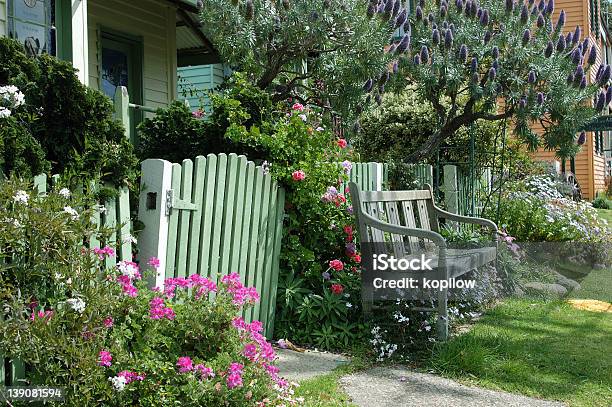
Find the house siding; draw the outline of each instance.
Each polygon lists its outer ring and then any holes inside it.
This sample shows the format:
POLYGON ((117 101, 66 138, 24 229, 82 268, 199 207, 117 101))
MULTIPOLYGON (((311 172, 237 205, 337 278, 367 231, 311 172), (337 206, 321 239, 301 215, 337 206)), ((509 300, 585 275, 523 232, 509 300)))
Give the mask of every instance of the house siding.
POLYGON ((211 104, 210 100, 205 93, 209 90, 214 88, 223 83, 225 76, 225 72, 223 64, 211 64, 207 65, 181 67, 178 70, 178 75, 180 79, 178 85, 178 95, 179 99, 186 99, 193 111, 203 107, 206 112, 210 112, 211 104), (193 95, 189 94, 190 90, 194 91, 193 95), (203 101, 204 106, 200 106, 203 101))
MULTIPOLYGON (((595 146, 594 133, 587 133, 587 142, 583 145, 581 151, 575 156, 575 175, 581 187, 583 196, 588 199, 594 199, 597 193, 605 188, 605 160, 603 156, 595 152, 595 146)), ((599 66, 603 61, 601 36, 597 39, 594 28, 591 25, 589 0, 557 0, 555 4, 555 12, 552 21, 556 21, 561 10, 565 10, 567 15, 566 24, 564 30, 565 33, 575 30, 578 25, 589 34, 591 40, 591 44, 596 44, 598 51, 598 59, 595 66, 599 66)), ((554 152, 538 150, 534 155, 535 159, 546 161, 558 161, 554 152)), ((541 133, 543 129, 538 125, 534 125, 534 131, 541 133)), ((593 80, 597 70, 593 69, 590 73, 590 80, 593 80)), ((566 163, 566 171, 570 170, 569 159, 566 163)))
POLYGON ((176 32, 175 28, 176 10, 173 6, 166 2, 151 0, 135 0, 128 2, 116 0, 90 0, 88 4, 89 64, 89 76, 88 85, 99 90, 100 84, 100 35, 102 29, 110 29, 143 39, 143 104, 155 108, 165 107, 176 98, 176 32))
POLYGON ((5 0, 0 0, 0 36, 7 36, 8 34, 7 19, 6 12, 7 14, 6 2, 5 0))

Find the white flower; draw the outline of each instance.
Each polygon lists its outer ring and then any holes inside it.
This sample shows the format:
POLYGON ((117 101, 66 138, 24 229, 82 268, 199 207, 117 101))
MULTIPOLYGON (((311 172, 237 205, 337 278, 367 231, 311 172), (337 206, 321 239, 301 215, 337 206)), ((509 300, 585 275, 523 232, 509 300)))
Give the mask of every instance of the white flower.
POLYGON ((130 234, 129 234, 122 238, 122 243, 126 243, 137 244, 137 239, 133 236, 130 234))
POLYGON ((107 210, 105 206, 103 205, 98 205, 97 209, 100 214, 102 214, 106 213, 106 209, 107 210))
POLYGON ((16 203, 20 203, 26 205, 28 204, 29 196, 26 191, 20 190, 18 190, 14 196, 13 198, 16 203))
POLYGON ((78 212, 71 207, 70 206, 66 206, 65 208, 64 206, 64 212, 68 214, 72 217, 73 220, 77 220, 79 217, 79 216, 78 212))
POLYGON ((305 123, 307 120, 307 116, 305 114, 301 114, 297 116, 301 118, 299 119, 302 119, 305 123))
POLYGON ((67 188, 63 188, 58 192, 58 194, 65 198, 69 198, 71 195, 71 193, 69 189, 67 188))
POLYGON ((139 276, 139 270, 138 265, 132 262, 120 261, 117 265, 118 270, 124 275, 129 277, 130 279, 134 279, 138 274, 139 276))
POLYGON ((325 130, 324 129, 324 128, 320 126, 316 128, 316 131, 320 132, 325 130))
POLYGON ((5 118, 6 118, 10 117, 12 112, 8 109, 0 106, 0 119, 5 118))
POLYGON ((79 313, 83 313, 85 309, 86 304, 82 299, 78 298, 71 298, 66 301, 70 306, 71 306, 73 310, 79 313))
POLYGON ((109 380, 117 391, 121 391, 125 388, 126 384, 126 378, 123 376, 115 376, 110 378, 109 379, 109 380))
POLYGON ((353 305, 352 304, 347 302, 346 305, 347 308, 352 308, 353 305))

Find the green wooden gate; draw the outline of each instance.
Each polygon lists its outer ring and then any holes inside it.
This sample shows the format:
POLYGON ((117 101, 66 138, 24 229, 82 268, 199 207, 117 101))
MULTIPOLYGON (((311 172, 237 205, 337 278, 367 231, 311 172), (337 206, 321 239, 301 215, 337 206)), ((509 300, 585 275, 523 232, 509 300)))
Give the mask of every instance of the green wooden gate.
POLYGON ((161 261, 155 284, 161 288, 166 277, 185 277, 196 273, 216 280, 233 272, 239 273, 245 286, 255 286, 261 297, 260 303, 243 315, 247 321, 260 320, 264 325, 266 337, 271 337, 273 329, 284 206, 284 191, 261 167, 257 167, 243 156, 218 154, 205 157, 199 155, 194 161, 187 159, 180 164, 152 158, 143 162, 139 211, 139 218, 146 226, 139 238, 139 258, 144 261, 153 255, 161 261))

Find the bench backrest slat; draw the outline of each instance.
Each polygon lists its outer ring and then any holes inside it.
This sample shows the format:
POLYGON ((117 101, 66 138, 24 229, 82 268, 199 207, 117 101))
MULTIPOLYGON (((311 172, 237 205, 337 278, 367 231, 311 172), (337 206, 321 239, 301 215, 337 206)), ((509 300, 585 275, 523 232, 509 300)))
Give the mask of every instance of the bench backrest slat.
MULTIPOLYGON (((404 216, 406 224, 404 225, 410 228, 417 228, 415 215, 413 203, 412 201, 403 201, 401 203, 404 216)), ((419 251, 419 241, 417 237, 413 236, 407 236, 408 241, 411 254, 419 251)))
MULTIPOLYGON (((388 222, 395 225, 402 225, 400 221, 400 216, 398 208, 398 202, 385 202, 385 207, 387 215, 388 222)), ((401 258, 405 255, 403 236, 396 234, 391 234, 391 240, 393 247, 394 254, 397 258, 401 258)))

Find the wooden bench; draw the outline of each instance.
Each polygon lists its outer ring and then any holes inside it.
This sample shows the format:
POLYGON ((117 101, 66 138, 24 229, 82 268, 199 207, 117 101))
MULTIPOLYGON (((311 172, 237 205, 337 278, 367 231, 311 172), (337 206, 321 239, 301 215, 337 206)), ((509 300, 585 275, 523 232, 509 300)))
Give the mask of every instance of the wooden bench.
MULTIPOLYGON (((392 255, 397 258, 408 258, 425 253, 431 253, 433 271, 431 275, 438 278, 447 280, 458 277, 481 266, 496 262, 497 254, 497 225, 490 220, 453 214, 438 208, 435 204, 431 188, 428 184, 424 190, 400 191, 361 191, 357 184, 351 182, 349 186, 354 212, 357 221, 362 247, 366 246, 375 253, 392 255), (461 223, 480 225, 489 228, 494 246, 471 249, 450 249, 440 232, 440 219, 461 223)), ((442 341, 448 338, 448 289, 441 289, 437 295, 437 308, 413 308, 417 311, 438 312, 438 336, 442 341)), ((362 303, 366 314, 371 313, 373 306, 373 286, 362 286, 362 303)))

